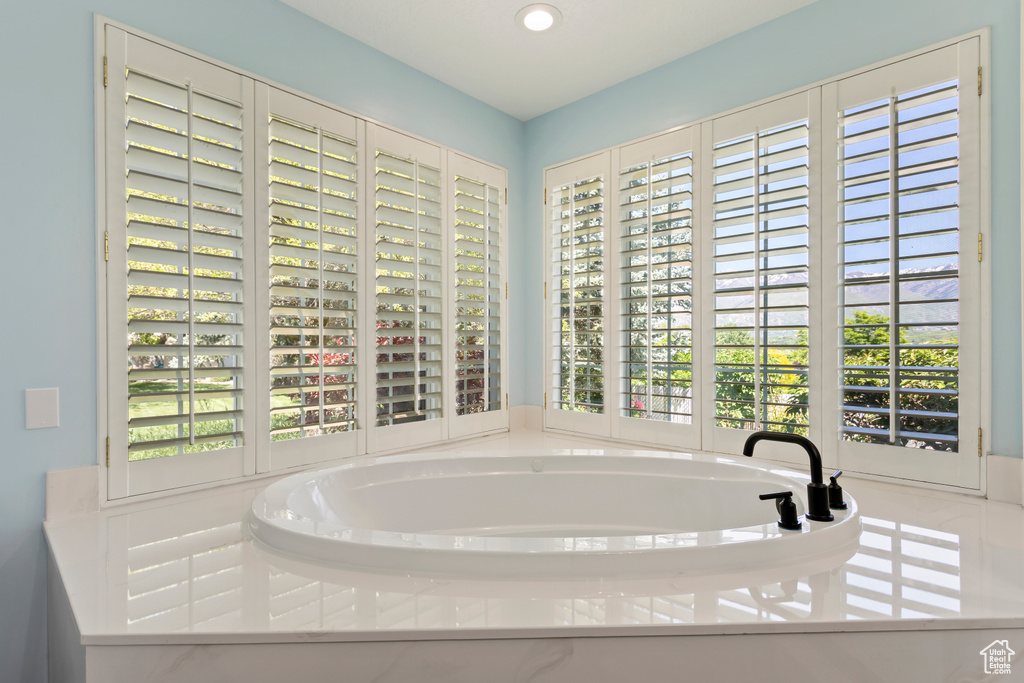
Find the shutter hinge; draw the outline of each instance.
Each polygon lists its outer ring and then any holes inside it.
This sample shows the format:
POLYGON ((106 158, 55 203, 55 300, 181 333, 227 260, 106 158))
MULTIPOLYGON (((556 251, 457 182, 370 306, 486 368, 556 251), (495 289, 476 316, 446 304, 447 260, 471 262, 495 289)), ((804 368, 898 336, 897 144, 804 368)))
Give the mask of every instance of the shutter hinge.
POLYGON ((978 95, 981 96, 983 91, 982 88, 982 68, 980 65, 978 68, 978 95))
POLYGON ((544 298, 546 301, 547 297, 547 284, 545 280, 544 285, 544 298))
POLYGON ((544 203, 546 206, 547 202, 547 190, 545 187, 544 192, 544 203))
POLYGON ((509 189, 505 188, 505 205, 509 204, 508 203, 508 190, 509 189))
POLYGON ((547 395, 545 391, 544 396, 544 409, 547 409, 547 395))
POLYGON ((109 262, 109 232, 105 230, 104 237, 104 247, 105 261, 109 262))
POLYGON ((507 392, 505 396, 506 402, 506 410, 509 410, 509 396, 507 392))
POLYGON ((983 237, 981 233, 979 233, 978 238, 978 261, 981 262, 983 257, 983 237))
POLYGON ((506 298, 507 300, 508 298, 508 283, 506 282, 505 292, 506 298))
POLYGON ((983 435, 982 428, 978 427, 978 457, 981 458, 983 453, 982 442, 982 437, 983 435))
POLYGON ((104 87, 108 87, 108 69, 107 58, 105 55, 103 58, 103 83, 104 87))
POLYGON ((106 467, 109 468, 110 466, 110 440, 108 436, 106 439, 106 467))

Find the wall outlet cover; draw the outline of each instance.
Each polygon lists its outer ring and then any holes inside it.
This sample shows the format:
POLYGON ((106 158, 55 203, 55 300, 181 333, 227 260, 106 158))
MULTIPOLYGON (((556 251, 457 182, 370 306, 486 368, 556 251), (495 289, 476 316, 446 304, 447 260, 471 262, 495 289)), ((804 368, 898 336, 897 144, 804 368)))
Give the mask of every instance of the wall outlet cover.
POLYGON ((44 388, 42 389, 25 389, 25 398, 26 430, 59 427, 59 388, 44 388))

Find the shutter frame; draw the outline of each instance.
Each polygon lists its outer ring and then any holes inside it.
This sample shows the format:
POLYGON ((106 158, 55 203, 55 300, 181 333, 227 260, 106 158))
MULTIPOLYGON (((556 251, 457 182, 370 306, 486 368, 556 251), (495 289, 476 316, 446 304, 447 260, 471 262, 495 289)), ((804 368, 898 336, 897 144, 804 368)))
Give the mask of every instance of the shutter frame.
POLYGON ((109 251, 107 302, 107 337, 110 404, 108 415, 112 451, 107 483, 107 498, 112 499, 251 473, 255 467, 254 423, 240 405, 250 405, 254 395, 253 370, 243 342, 254 304, 250 268, 253 203, 242 156, 253 146, 251 119, 253 88, 252 80, 109 26, 104 29, 110 78, 104 92, 106 103, 106 232, 114 247, 109 251), (147 441, 154 447, 173 447, 177 454, 138 461, 147 441), (183 98, 175 105, 195 104, 193 115, 159 106, 152 98, 183 98), (139 121, 137 102, 164 128, 126 121, 139 121), (206 136, 227 134, 225 146, 185 135, 189 131, 206 136), (227 448, 191 453, 212 441, 234 443, 227 448), (125 353, 152 359, 129 369, 125 353), (174 342, 170 345, 155 345, 138 335, 154 335, 174 342), (205 384, 214 378, 229 385, 210 392, 205 384), (167 286, 185 292, 185 297, 168 298, 167 286), (177 404, 178 419, 160 406, 177 404), (215 121, 235 116, 237 123, 229 127, 215 121), (204 354, 222 361, 196 365, 204 354), (131 347, 121 345, 130 333, 137 338, 131 347), (176 436, 166 437, 167 427, 177 424, 176 436), (228 208, 211 210, 210 202, 223 204, 228 208), (158 361, 170 351, 172 363, 158 361), (140 211, 154 218, 138 220, 140 211), (229 343, 211 341, 226 337, 229 343))
MULTIPOLYGON (((508 389, 507 305, 506 240, 507 230, 506 171, 450 151, 447 155, 448 177, 451 182, 447 245, 451 278, 448 298, 451 303, 447 326, 451 333, 451 343, 447 353, 449 359, 448 384, 450 400, 448 410, 449 438, 458 438, 508 429, 509 411, 506 398, 508 389), (481 216, 472 211, 460 212, 460 193, 463 189, 481 196, 481 188, 487 188, 490 209, 484 230, 470 226, 466 232, 471 241, 458 240, 465 220, 475 222, 481 216), (477 279, 468 267, 485 267, 485 316, 461 313, 467 293, 476 293, 475 287, 463 285, 464 273, 472 273, 471 279, 477 279), (487 368, 480 379, 486 384, 482 389, 462 386, 462 395, 477 395, 485 398, 487 410, 469 412, 459 402, 460 382, 465 382, 468 375, 459 373, 471 368, 487 368), (459 358, 460 351, 475 348, 464 345, 464 333, 458 328, 468 320, 475 320, 487 326, 483 335, 467 335, 484 339, 484 360, 459 358), (478 238, 486 240, 486 249, 477 250, 478 243, 471 240, 478 238), (485 255, 486 259, 475 256, 470 252, 485 255)), ((482 204, 470 196, 466 203, 481 208, 482 204)))
POLYGON ((448 262, 444 207, 448 195, 447 162, 439 147, 380 126, 368 126, 368 143, 373 155, 375 174, 374 248, 376 341, 373 380, 377 408, 369 430, 367 447, 371 450, 391 450, 419 443, 437 442, 448 436, 448 417, 445 404, 448 336, 445 323, 448 315, 448 262), (395 351, 380 352, 383 346, 397 347, 381 340, 411 338, 411 358, 395 358, 395 351), (431 324, 423 335, 382 334, 380 330, 416 329, 417 322, 431 324), (416 273, 423 275, 409 293, 390 291, 416 280, 416 273), (419 373, 423 381, 407 377, 405 373, 419 373), (403 262, 413 266, 412 270, 397 270, 403 262), (392 245, 384 252, 381 243, 392 245), (397 403, 402 412, 393 412, 397 403))
MULTIPOLYGON (((615 388, 614 380, 606 374, 607 366, 606 347, 607 331, 612 323, 612 311, 609 305, 608 288, 614 287, 615 269, 607 267, 607 238, 609 226, 606 216, 606 189, 608 178, 612 178, 610 153, 602 153, 546 170, 545 185, 548 191, 548 201, 544 208, 544 222, 547 244, 545 266, 548 271, 545 280, 552 283, 546 303, 545 324, 546 329, 545 352, 548 362, 545 374, 548 379, 548 398, 544 414, 546 427, 555 429, 608 437, 611 432, 611 420, 604 417, 607 403, 605 397, 609 387, 615 388), (600 405, 593 405, 591 413, 560 408, 560 391, 555 368, 563 347, 562 342, 555 343, 555 337, 563 334, 557 331, 561 326, 560 283, 566 278, 555 271, 563 261, 555 259, 555 252, 562 249, 553 231, 555 222, 569 218, 569 237, 570 254, 578 251, 575 242, 577 235, 586 237, 586 243, 591 244, 590 235, 600 235, 600 271, 593 268, 597 252, 582 255, 588 263, 588 278, 600 273, 601 285, 587 285, 604 293, 599 299, 589 302, 600 307, 599 312, 588 306, 588 319, 601 326, 600 331, 589 330, 583 333, 590 337, 579 339, 575 331, 570 332, 569 354, 577 341, 587 341, 588 348, 600 340, 601 362, 594 366, 599 370, 588 374, 587 383, 600 379, 597 389, 592 385, 586 390, 591 398, 601 397, 600 405), (577 194, 587 194, 581 201, 599 197, 601 208, 588 210, 586 205, 578 211, 573 207, 577 202, 571 198, 577 194), (565 194, 572 215, 563 216, 558 192, 565 194), (601 221, 579 231, 575 226, 577 219, 601 221)), ((569 273, 570 292, 575 291, 574 277, 569 273)), ((593 200, 588 206, 595 207, 599 203, 593 200)), ((573 394, 569 406, 577 401, 573 394)), ((571 359, 572 367, 576 366, 576 359, 571 359)), ((576 309, 575 300, 569 309, 576 309)), ((572 392, 571 386, 563 390, 572 392)))
POLYGON ((267 335, 267 360, 262 371, 261 412, 270 422, 260 469, 268 471, 329 461, 341 453, 354 454, 365 452, 365 439, 361 433, 360 408, 365 398, 360 390, 360 329, 366 314, 361 306, 363 222, 361 212, 363 176, 359 127, 356 118, 279 89, 262 85, 260 124, 271 151, 257 172, 261 195, 269 198, 258 222, 269 236, 264 247, 262 287, 268 288, 260 329, 267 335))
MULTIPOLYGON (((808 410, 811 416, 805 428, 811 440, 820 441, 821 371, 820 345, 815 339, 820 329, 820 209, 816 208, 820 179, 820 89, 813 89, 767 102, 702 124, 704 171, 704 226, 703 233, 707 247, 704 259, 710 270, 704 295, 704 351, 709 369, 704 381, 704 450, 739 454, 750 429, 732 429, 716 425, 716 384, 719 379, 716 346, 716 313, 719 296, 729 295, 727 290, 716 290, 716 262, 729 263, 736 244, 747 238, 740 234, 734 238, 725 233, 715 236, 716 225, 732 231, 732 224, 742 225, 743 217, 716 218, 714 151, 743 138, 753 136, 750 144, 764 136, 770 144, 793 138, 787 127, 799 122, 806 126, 806 151, 801 154, 807 158, 806 183, 799 196, 807 196, 809 204, 795 215, 806 214, 806 223, 794 234, 807 236, 802 243, 765 249, 754 242, 754 253, 771 258, 784 258, 795 247, 795 254, 806 252, 806 284, 801 287, 807 291, 806 321, 799 326, 808 330, 808 410)), ((762 445, 767 457, 799 463, 801 459, 791 450, 770 442, 762 445)), ((762 330, 778 327, 778 323, 762 319, 754 329, 762 330)), ((729 208, 742 206, 741 202, 729 199, 718 202, 729 208)), ((787 232, 780 229, 776 232, 768 231, 770 239, 778 239, 787 232)), ((791 182, 797 178, 776 177, 769 182, 791 182)), ((726 181, 719 181, 729 193, 736 189, 726 181)), ((780 218, 793 211, 787 209, 773 214, 780 218)), ((773 156, 776 160, 791 157, 790 153, 773 156)), ((769 306, 752 310, 773 310, 776 306, 769 306)), ((788 201, 794 199, 783 193, 782 198, 788 201)), ((779 405, 772 410, 783 410, 779 405)), ((761 348, 771 348, 771 343, 761 348)))
MULTIPOLYGON (((692 126, 623 147, 613 165, 617 178, 615 200, 617 209, 613 217, 618 285, 615 295, 619 309, 614 329, 620 350, 616 371, 620 376, 615 388, 613 436, 633 442, 697 449, 701 448, 701 359, 700 281, 700 233, 699 212, 700 126, 692 126), (634 363, 632 337, 635 323, 643 322, 645 330, 658 315, 649 307, 659 302, 678 302, 677 295, 687 290, 689 294, 689 346, 676 344, 670 332, 667 338, 668 372, 675 373, 682 366, 689 375, 689 407, 685 414, 677 413, 681 406, 678 399, 668 404, 668 417, 648 416, 651 401, 660 398, 651 380, 645 379, 635 386, 647 388, 639 401, 641 413, 635 414, 632 393, 631 369, 648 379, 659 364, 651 355, 656 349, 649 332, 642 349, 647 355, 640 368, 634 363), (639 302, 642 312, 631 314, 630 308, 634 300, 626 298, 631 273, 646 275, 636 280, 637 288, 643 290, 646 301, 639 302), (650 258, 665 253, 667 268, 689 268, 689 274, 666 272, 668 279, 651 280, 650 274, 660 269, 650 258), (659 229, 656 234, 668 244, 648 248, 653 226, 669 214, 679 226, 659 229), (690 363, 678 367, 671 358, 682 349, 689 349, 690 363), (685 164, 687 171, 654 181, 669 168, 685 164), (672 197, 675 203, 684 202, 670 214, 661 210, 672 197), (643 244, 644 253, 634 254, 625 250, 634 242, 643 244), (652 287, 662 281, 668 288, 666 292, 655 294, 652 287), (627 176, 641 176, 643 181, 627 185, 627 176), (664 195, 675 187, 680 193, 664 195), (634 225, 643 227, 635 233, 634 225)), ((666 392, 678 393, 677 379, 670 374, 663 380, 666 392)), ((668 311, 669 323, 675 314, 687 315, 685 309, 668 311)))
MULTIPOLYGON (((973 37, 954 44, 925 52, 871 71, 851 76, 825 88, 826 111, 835 111, 838 116, 869 101, 889 99, 894 91, 898 96, 941 82, 955 80, 960 84, 957 121, 959 155, 958 212, 959 254, 957 270, 959 307, 958 386, 957 418, 960 444, 958 453, 884 444, 862 443, 841 439, 834 446, 839 465, 845 469, 920 480, 936 484, 981 489, 981 461, 976 457, 979 444, 978 426, 981 422, 981 405, 986 399, 980 395, 982 306, 974 304, 982 300, 981 264, 976 259, 976 236, 981 234, 980 178, 982 153, 979 143, 981 104, 974 88, 980 57, 980 38, 973 37)), ((835 140, 839 167, 844 167, 842 128, 838 125, 828 134, 835 140)), ((843 221, 839 218, 831 236, 843 262, 843 221)), ((843 382, 837 377, 834 390, 840 404, 844 397, 843 382)), ((841 183, 838 187, 836 215, 840 216, 844 204, 841 183)), ((838 301, 843 301, 844 280, 842 276, 835 283, 838 301)), ((843 408, 841 404, 836 411, 836 424, 842 424, 843 408)), ((842 328, 845 318, 834 314, 836 329, 842 328)), ((892 288, 898 279, 890 278, 887 286, 892 288)), ((839 367, 843 368, 843 357, 839 356, 839 367)))

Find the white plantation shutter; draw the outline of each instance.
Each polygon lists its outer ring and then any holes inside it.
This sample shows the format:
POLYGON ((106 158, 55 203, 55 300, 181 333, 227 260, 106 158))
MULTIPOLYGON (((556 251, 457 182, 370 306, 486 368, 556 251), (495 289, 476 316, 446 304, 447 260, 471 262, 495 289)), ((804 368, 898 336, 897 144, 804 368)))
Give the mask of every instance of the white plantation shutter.
POLYGON ((121 284, 112 288, 109 364, 115 370, 111 393, 124 398, 116 404, 128 413, 115 416, 110 441, 118 457, 125 453, 131 465, 110 478, 110 495, 115 497, 201 481, 214 473, 239 476, 252 467, 249 417, 244 412, 252 387, 246 375, 247 313, 252 305, 247 272, 251 242, 251 206, 244 163, 251 139, 251 83, 235 74, 109 28, 107 42, 112 64, 108 98, 108 230, 111 280, 121 284))
POLYGON ((503 171, 450 152, 448 171, 453 181, 454 202, 451 207, 451 263, 453 271, 453 285, 454 395, 454 417, 451 421, 450 436, 461 436, 478 431, 500 428, 507 423, 503 369, 504 310, 506 297, 505 280, 501 267, 504 238, 505 180, 503 171))
POLYGON ((710 187, 708 193, 712 276, 710 302, 712 320, 714 364, 707 403, 713 411, 710 431, 714 450, 736 453, 750 430, 780 431, 808 435, 811 422, 811 347, 814 343, 811 314, 813 284, 811 256, 812 226, 811 192, 813 135, 811 113, 817 110, 816 90, 775 101, 715 120, 703 127, 709 132, 710 187))
POLYGON ((618 422, 617 436, 635 441, 658 442, 694 448, 700 448, 699 404, 695 400, 700 379, 695 377, 694 294, 694 142, 692 129, 685 129, 621 148, 619 153, 618 208, 619 260, 619 323, 622 375, 619 415, 632 419, 618 422))
POLYGON ((600 429, 607 434, 609 421, 586 419, 605 414, 605 328, 606 321, 605 282, 605 179, 608 173, 608 154, 603 154, 548 171, 546 208, 550 249, 549 309, 551 367, 550 384, 547 394, 546 424, 553 427, 574 430, 600 429), (587 427, 588 423, 600 424, 600 427, 587 427))
POLYGON ((439 426, 442 415, 443 359, 442 335, 443 305, 442 175, 439 149, 385 129, 377 128, 375 156, 376 380, 376 427, 436 421, 439 426))
POLYGON ((438 443, 446 438, 494 432, 508 428, 505 236, 507 219, 505 170, 341 112, 329 105, 272 86, 166 44, 109 25, 104 27, 103 144, 103 197, 97 209, 109 254, 103 273, 107 442, 107 493, 109 499, 225 480, 361 454, 438 443))
POLYGON ((269 151, 265 173, 269 211, 265 218, 269 235, 269 427, 273 453, 271 467, 305 464, 352 453, 353 439, 321 439, 315 444, 304 442, 310 437, 350 434, 357 428, 356 404, 358 260, 358 156, 355 119, 280 90, 259 88, 268 105, 264 123, 269 151), (298 439, 305 443, 283 444, 298 439))
POLYGON ((845 467, 901 476, 910 467, 921 467, 926 481, 977 486, 978 366, 977 145, 977 38, 840 82, 829 92, 838 112, 837 141, 839 171, 837 240, 841 261, 839 328, 841 384, 840 456, 845 467))

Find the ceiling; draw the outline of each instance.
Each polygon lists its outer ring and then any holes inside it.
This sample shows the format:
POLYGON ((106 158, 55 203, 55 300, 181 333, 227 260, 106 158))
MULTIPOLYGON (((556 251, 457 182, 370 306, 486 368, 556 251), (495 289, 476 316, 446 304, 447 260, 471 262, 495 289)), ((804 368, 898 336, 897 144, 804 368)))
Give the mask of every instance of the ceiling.
POLYGON ((806 5, 815 0, 549 0, 563 15, 561 24, 544 33, 532 33, 516 25, 513 17, 532 0, 281 0, 288 5, 451 86, 524 121, 557 108, 806 5))

